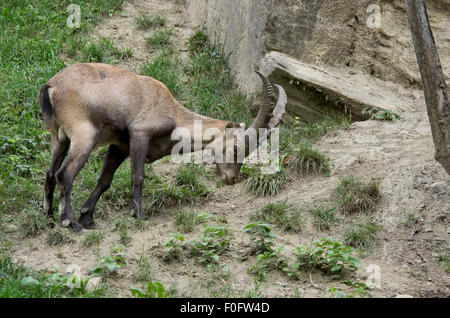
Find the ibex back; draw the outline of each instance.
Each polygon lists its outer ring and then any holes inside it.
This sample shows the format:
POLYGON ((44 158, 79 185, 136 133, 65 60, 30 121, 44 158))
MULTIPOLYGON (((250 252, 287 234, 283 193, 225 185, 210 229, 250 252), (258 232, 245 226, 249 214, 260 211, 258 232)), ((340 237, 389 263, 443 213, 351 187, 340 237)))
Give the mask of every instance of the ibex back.
MULTIPOLYGON (((224 142, 222 151, 231 146, 236 154, 239 140, 245 139, 245 152, 247 156, 255 147, 249 146, 245 125, 206 117, 189 111, 174 99, 167 87, 157 80, 150 77, 138 75, 110 65, 90 63, 72 65, 59 72, 41 88, 39 99, 45 123, 52 135, 52 161, 45 183, 45 209, 48 217, 53 218, 52 200, 55 187, 58 183, 60 223, 64 226, 69 226, 77 231, 94 227, 93 214, 96 203, 104 191, 110 187, 115 171, 129 155, 132 173, 131 207, 137 217, 144 218, 141 200, 141 192, 144 176, 144 164, 152 162, 170 154, 177 140, 172 140, 171 136, 175 129, 182 127, 190 132, 191 143, 200 142, 203 149, 216 141, 217 137, 205 138, 194 133, 194 121, 201 121, 203 131, 209 128, 217 128, 225 139, 231 132, 234 142, 224 142), (102 171, 95 188, 82 208, 79 220, 75 219, 71 204, 71 189, 74 179, 86 162, 93 148, 109 145, 104 161, 102 171)), ((257 116, 251 126, 258 132, 260 128, 273 128, 280 120, 284 112, 287 99, 283 89, 277 85, 279 92, 278 101, 276 106, 271 84, 261 73, 257 72, 263 81, 264 86, 263 101, 257 116)), ((216 163, 217 171, 224 183, 233 184, 239 174, 242 162, 234 162, 216 163)), ((258 135, 258 142, 268 137, 258 135)))

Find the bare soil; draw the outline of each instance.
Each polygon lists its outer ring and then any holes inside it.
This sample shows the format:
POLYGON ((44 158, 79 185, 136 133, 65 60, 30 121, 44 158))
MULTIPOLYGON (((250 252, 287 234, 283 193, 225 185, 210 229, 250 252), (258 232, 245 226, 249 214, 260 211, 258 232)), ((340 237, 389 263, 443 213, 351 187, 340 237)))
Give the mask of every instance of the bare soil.
MULTIPOLYGON (((389 122, 371 120, 353 123, 348 130, 328 134, 317 143, 318 148, 328 153, 333 168, 331 177, 312 176, 294 179, 277 197, 256 198, 246 192, 243 183, 218 188, 212 199, 189 207, 200 213, 212 214, 211 224, 219 224, 216 218, 226 215, 232 235, 232 249, 220 256, 220 262, 229 266, 231 274, 230 282, 233 295, 243 295, 254 288, 252 275, 248 273, 248 268, 256 263, 256 256, 251 256, 241 263, 238 259, 248 254, 251 247, 248 235, 241 231, 250 221, 249 215, 269 202, 285 199, 304 210, 306 223, 302 233, 286 233, 275 227, 276 245, 283 245, 292 256, 294 248, 320 238, 330 236, 342 238, 343 229, 364 219, 365 215, 345 216, 345 224, 333 226, 329 231, 318 232, 312 224, 312 218, 306 212, 311 207, 331 203, 331 196, 341 177, 348 175, 381 179, 382 201, 371 216, 383 226, 380 243, 363 255, 356 255, 363 262, 359 270, 345 278, 365 283, 369 275, 367 268, 372 263, 381 268, 381 288, 373 289, 375 297, 393 297, 399 294, 407 294, 416 297, 448 297, 450 293, 450 278, 439 258, 449 250, 450 177, 434 159, 434 147, 422 92, 397 86, 398 97, 403 100, 404 109, 400 120, 389 122), (419 214, 418 222, 409 228, 402 225, 409 213, 419 214)), ((166 288, 177 288, 177 297, 211 297, 211 290, 225 285, 225 281, 214 277, 192 258, 166 263, 157 256, 160 250, 158 246, 169 240, 169 233, 178 233, 174 223, 173 209, 151 216, 151 225, 145 230, 130 233, 133 238, 125 250, 129 263, 121 269, 116 277, 107 279, 110 287, 118 297, 130 297, 129 286, 144 288, 145 284, 136 281, 137 262, 142 254, 148 257, 152 265, 152 279, 163 283, 166 288)), ((104 21, 96 30, 96 35, 112 39, 121 46, 134 48, 134 58, 119 66, 135 71, 144 60, 150 57, 144 42, 145 33, 136 28, 134 18, 138 12, 157 13, 167 17, 168 26, 177 29, 176 46, 181 52, 186 52, 187 40, 194 31, 182 4, 174 1, 150 0, 137 0, 124 6, 123 15, 116 15, 104 21)), ((119 233, 112 231, 112 222, 99 220, 96 228, 106 231, 106 238, 97 250, 83 246, 83 236, 76 236, 73 243, 60 247, 50 247, 46 242, 47 232, 35 238, 19 240, 12 258, 36 269, 56 268, 62 271, 71 263, 80 265, 85 275, 95 263, 98 256, 109 254, 111 247, 119 238, 119 233)), ((293 297, 296 285, 304 297, 321 297, 326 287, 333 286, 348 290, 345 284, 320 273, 307 273, 301 280, 293 280, 278 272, 272 272, 262 288, 266 297, 293 297)), ((173 177, 174 164, 161 160, 154 164, 155 171, 163 177, 173 177)), ((187 240, 199 236, 203 225, 197 225, 194 232, 185 235, 187 240)))

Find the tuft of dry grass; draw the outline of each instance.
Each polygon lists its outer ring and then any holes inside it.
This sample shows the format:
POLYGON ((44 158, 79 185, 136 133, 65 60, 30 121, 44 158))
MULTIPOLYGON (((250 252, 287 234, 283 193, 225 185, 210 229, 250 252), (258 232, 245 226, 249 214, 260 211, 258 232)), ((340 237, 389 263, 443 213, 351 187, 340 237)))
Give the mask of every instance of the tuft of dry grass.
POLYGON ((368 212, 374 209, 381 198, 380 188, 380 181, 374 179, 367 181, 362 180, 353 176, 348 176, 341 179, 340 183, 334 190, 336 200, 337 200, 340 212, 344 214, 350 214, 360 212, 368 212))

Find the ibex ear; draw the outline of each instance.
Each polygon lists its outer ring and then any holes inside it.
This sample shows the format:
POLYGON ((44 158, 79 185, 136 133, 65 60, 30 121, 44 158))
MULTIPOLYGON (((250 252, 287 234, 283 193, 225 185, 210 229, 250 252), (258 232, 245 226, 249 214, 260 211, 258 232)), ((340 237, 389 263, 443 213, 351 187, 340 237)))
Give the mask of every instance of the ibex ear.
POLYGON ((239 124, 240 128, 244 129, 245 131, 246 126, 247 125, 243 122, 239 124))
POLYGON ((226 128, 233 128, 234 127, 234 123, 233 122, 229 122, 225 127, 226 128))

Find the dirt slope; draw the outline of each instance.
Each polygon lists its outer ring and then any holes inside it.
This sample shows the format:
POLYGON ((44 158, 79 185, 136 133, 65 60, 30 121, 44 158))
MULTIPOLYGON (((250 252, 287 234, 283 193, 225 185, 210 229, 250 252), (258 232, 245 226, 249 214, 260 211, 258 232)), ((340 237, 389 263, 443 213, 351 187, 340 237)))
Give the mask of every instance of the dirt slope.
MULTIPOLYGON (((230 266, 232 295, 240 295, 253 289, 253 277, 247 273, 248 268, 257 262, 254 256, 242 262, 236 261, 250 249, 249 237, 241 231, 250 221, 248 215, 269 202, 286 199, 304 209, 320 204, 326 204, 339 181, 339 177, 352 174, 367 178, 381 178, 382 201, 375 213, 375 218, 383 227, 381 243, 366 255, 361 256, 362 266, 350 280, 365 282, 368 276, 367 265, 376 264, 381 268, 381 288, 373 290, 376 297, 392 297, 398 294, 409 294, 417 297, 432 296, 444 297, 450 295, 450 278, 439 259, 449 246, 450 178, 434 159, 434 149, 423 96, 420 91, 409 90, 398 86, 398 95, 403 103, 402 119, 394 122, 368 121, 353 123, 348 130, 329 134, 320 140, 318 147, 329 154, 333 168, 332 175, 328 177, 316 176, 296 179, 276 198, 256 198, 246 193, 243 184, 218 189, 214 199, 192 207, 199 213, 210 213, 215 217, 226 215, 233 237, 231 251, 221 256, 220 262, 230 266), (420 215, 419 221, 411 228, 405 228, 401 224, 410 212, 420 215)), ((129 286, 144 287, 135 281, 134 275, 139 257, 143 254, 151 260, 153 280, 162 282, 166 287, 177 288, 177 296, 211 296, 210 289, 223 285, 220 278, 212 279, 209 273, 192 259, 166 264, 157 257, 157 245, 168 240, 168 233, 177 233, 170 212, 152 216, 150 227, 144 231, 132 233, 132 240, 125 252, 130 263, 119 271, 119 276, 107 281, 119 296, 130 297, 129 286)), ((144 34, 135 28, 134 17, 140 11, 163 14, 167 17, 169 26, 173 26, 178 30, 176 46, 182 51, 186 51, 186 42, 194 27, 183 10, 183 6, 173 1, 137 0, 132 3, 126 3, 124 10, 127 16, 117 15, 105 21, 97 30, 97 35, 114 39, 117 43, 134 49, 134 58, 121 66, 135 71, 148 55, 144 43, 144 34)), ((80 265, 85 274, 94 265, 98 256, 108 254, 113 243, 118 241, 118 233, 110 231, 111 224, 100 221, 96 227, 107 232, 106 240, 101 244, 98 253, 82 245, 83 237, 77 237, 74 243, 61 247, 49 247, 45 242, 47 233, 32 239, 22 240, 17 246, 13 257, 32 267, 41 269, 55 267, 62 271, 70 264, 75 263, 80 265)), ((310 274, 297 281, 290 280, 280 273, 271 273, 268 282, 263 284, 264 295, 275 297, 293 297, 295 285, 305 297, 320 297, 327 286, 338 286, 345 289, 343 284, 320 274, 310 274)), ((277 236, 276 244, 285 246, 287 251, 292 251, 294 247, 319 238, 329 236, 340 237, 345 225, 332 227, 330 231, 318 232, 312 225, 308 215, 304 231, 299 234, 287 234, 275 229, 277 236)), ((161 175, 168 175, 176 166, 163 160, 155 163, 155 171, 161 175)), ((186 240, 197 236, 202 227, 198 225, 195 232, 186 235, 186 240)), ((362 217, 347 218, 348 223, 361 221, 362 217)))

